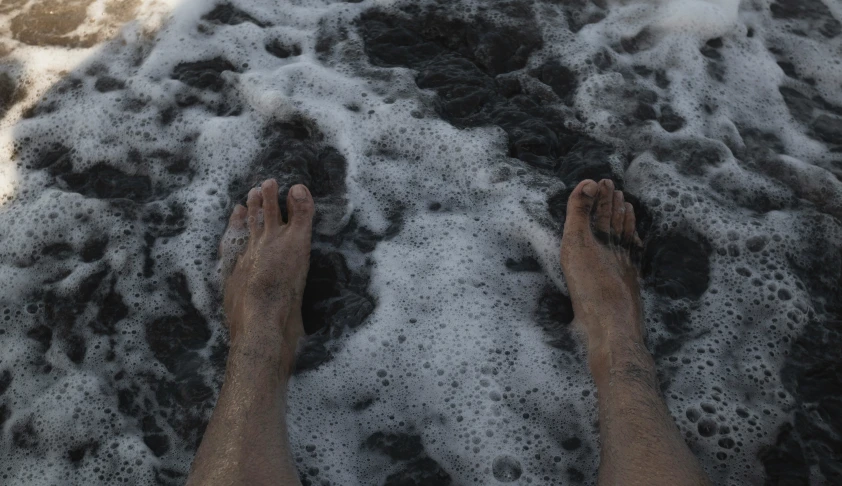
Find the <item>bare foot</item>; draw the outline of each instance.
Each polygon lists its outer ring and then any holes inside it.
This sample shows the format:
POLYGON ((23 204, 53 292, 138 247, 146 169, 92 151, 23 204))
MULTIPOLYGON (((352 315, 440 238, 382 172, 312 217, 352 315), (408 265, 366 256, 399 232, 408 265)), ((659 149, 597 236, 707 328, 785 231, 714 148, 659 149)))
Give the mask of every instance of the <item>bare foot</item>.
POLYGON ((637 270, 630 257, 629 248, 634 245, 640 246, 641 242, 635 231, 635 217, 632 205, 624 200, 623 193, 615 190, 612 180, 604 179, 597 183, 591 180, 582 181, 569 197, 561 247, 561 263, 572 301, 575 319, 586 333, 591 364, 618 349, 643 345, 642 313, 637 270))
POLYGON ((312 220, 314 212, 314 201, 304 185, 293 186, 287 195, 288 223, 283 222, 278 202, 278 184, 273 178, 248 192, 247 208, 239 205, 234 208, 220 246, 221 257, 229 260, 230 275, 226 272, 224 288, 224 309, 230 329, 231 352, 278 362, 283 377, 287 377, 292 370, 297 342, 304 334, 301 313, 301 303, 309 265, 312 220))

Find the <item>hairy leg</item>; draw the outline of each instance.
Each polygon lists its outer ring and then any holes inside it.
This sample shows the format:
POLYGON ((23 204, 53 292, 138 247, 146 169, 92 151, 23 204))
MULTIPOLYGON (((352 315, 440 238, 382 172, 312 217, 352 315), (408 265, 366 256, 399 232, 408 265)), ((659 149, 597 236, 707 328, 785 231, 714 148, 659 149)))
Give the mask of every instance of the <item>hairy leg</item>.
POLYGON ((573 305, 575 319, 587 338, 588 362, 597 387, 601 444, 601 459, 598 479, 600 485, 708 485, 709 481, 700 465, 683 440, 659 391, 654 362, 645 345, 637 270, 630 257, 629 249, 641 244, 636 232, 633 208, 609 180, 595 181, 585 180, 576 187, 569 198, 562 242, 561 261, 573 305))
POLYGON ((252 189, 248 197, 248 208, 236 206, 221 245, 223 258, 236 243, 238 236, 249 235, 245 250, 238 258, 225 282, 224 306, 230 329, 231 343, 223 386, 217 404, 194 461, 188 484, 195 485, 215 484, 294 485, 301 484, 290 454, 285 417, 287 384, 293 368, 295 351, 299 338, 304 335, 301 316, 301 303, 309 262, 311 228, 314 205, 308 190, 302 185, 293 186, 287 198, 289 221, 283 224, 277 199, 278 185, 274 180, 266 180, 259 189, 252 189))

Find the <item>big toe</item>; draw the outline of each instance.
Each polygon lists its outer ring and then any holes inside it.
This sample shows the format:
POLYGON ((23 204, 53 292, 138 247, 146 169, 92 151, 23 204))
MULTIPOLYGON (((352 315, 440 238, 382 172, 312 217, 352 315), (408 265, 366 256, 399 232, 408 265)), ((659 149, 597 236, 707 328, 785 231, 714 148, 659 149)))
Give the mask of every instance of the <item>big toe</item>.
POLYGON ((239 204, 235 206, 229 219, 229 223, 221 239, 219 246, 219 256, 222 263, 222 274, 226 277, 230 275, 231 271, 239 256, 244 249, 248 233, 246 229, 246 224, 248 213, 247 208, 239 204))
POLYGON ((311 226, 315 208, 313 199, 308 189, 302 184, 297 184, 290 189, 287 198, 287 206, 289 215, 288 220, 288 224, 294 228, 309 229, 311 226))
POLYGON ((241 230, 245 229, 246 220, 247 216, 247 210, 243 205, 237 204, 234 208, 229 218, 228 228, 234 230, 241 230))
POLYGON ((262 191, 258 188, 252 188, 249 192, 247 198, 247 216, 248 214, 247 225, 252 236, 258 236, 261 229, 260 220, 263 216, 262 211, 262 206, 263 202, 262 197, 262 191))
POLYGON ((569 236, 572 234, 590 234, 590 226, 591 216, 599 189, 597 183, 592 180, 583 180, 574 189, 569 197, 567 206, 566 219, 564 227, 564 234, 569 236))
POLYGON ((234 245, 236 238, 242 234, 245 230, 246 226, 247 210, 244 206, 237 204, 230 215, 227 227, 220 242, 219 249, 220 256, 225 256, 228 248, 234 245))

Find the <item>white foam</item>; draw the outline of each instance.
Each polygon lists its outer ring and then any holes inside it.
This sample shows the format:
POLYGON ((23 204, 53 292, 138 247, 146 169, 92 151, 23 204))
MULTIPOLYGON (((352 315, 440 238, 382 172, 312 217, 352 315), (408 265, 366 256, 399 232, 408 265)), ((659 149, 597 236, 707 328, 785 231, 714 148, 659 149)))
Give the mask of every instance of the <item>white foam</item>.
MULTIPOLYGON (((389 10, 400 2, 254 1, 236 5, 267 25, 212 25, 200 19, 215 6, 211 1, 183 2, 140 2, 137 23, 124 27, 116 41, 87 49, 30 47, 9 39, 27 94, 0 123, 0 311, 10 309, 0 344, 0 371, 11 370, 15 378, 1 400, 10 407, 0 468, 16 484, 110 484, 129 462, 132 482, 148 485, 163 468, 186 474, 196 445, 170 428, 153 390, 156 380, 173 379, 143 339, 149 321, 179 313, 160 274, 184 273, 195 306, 210 323, 212 338, 198 354, 205 360, 225 337, 218 298, 217 245, 232 206, 227 187, 251 173, 250 163, 261 155, 264 124, 303 115, 347 161, 346 211, 316 228, 320 236, 332 236, 351 219, 374 232, 385 232, 398 205, 402 206, 402 230, 365 256, 350 245, 341 248, 353 270, 371 272, 369 290, 378 306, 361 327, 343 332, 333 360, 292 380, 289 401, 292 443, 302 471, 319 468, 318 478, 337 484, 379 484, 401 466, 361 445, 376 431, 418 435, 427 453, 451 475, 454 484, 495 484, 492 465, 501 454, 516 458, 524 469, 521 483, 554 484, 573 467, 595 478, 598 443, 593 386, 581 355, 551 347, 534 316, 544 287, 566 288, 558 262, 558 222, 548 222, 546 199, 564 185, 509 157, 505 132, 498 127, 458 129, 435 115, 432 92, 417 89, 413 70, 370 66, 353 20, 375 5, 389 10), (149 225, 106 202, 57 188, 48 173, 27 168, 11 144, 30 136, 46 150, 57 143, 74 147, 73 165, 77 172, 103 162, 127 173, 149 175, 154 187, 175 187, 160 204, 184 207, 184 232, 145 243, 149 225), (100 309, 88 305, 73 330, 56 330, 46 354, 27 333, 44 322, 43 288, 72 299, 84 280, 108 268, 129 312, 112 337, 95 334, 89 327, 100 309), (170 76, 176 65, 220 56, 243 72, 225 72, 227 99, 212 91, 195 92, 170 76), (137 419, 118 413, 118 392, 136 383, 137 400, 170 440, 169 452, 157 459, 144 443, 137 419), (242 105, 241 114, 224 117, 198 103, 178 110, 170 125, 160 124, 160 112, 192 92, 204 103, 242 105), (47 95, 57 109, 25 120, 22 114, 66 76, 82 80, 80 90, 47 95), (126 89, 99 93, 87 71, 101 63, 126 89), (31 421, 40 442, 29 450, 13 446, 8 437, 31 421), (155 151, 189 159, 192 177, 171 174, 155 151), (93 237, 109 240, 103 258, 83 263, 77 254, 93 237), (66 352, 69 331, 79 333, 88 347, 83 363, 72 363, 66 352), (302 54, 278 59, 263 47, 272 39, 301 46, 302 54), (321 25, 344 29, 327 54, 316 52, 321 25), (98 442, 100 446, 77 466, 65 460, 68 447, 98 442), (43 247, 66 242, 75 256, 60 261, 40 256, 43 247), (525 257, 537 259, 541 272, 512 272, 504 262, 525 257), (581 439, 581 448, 568 452, 560 442, 573 436, 581 439), (155 277, 144 277, 147 248, 155 277), (124 109, 129 100, 142 100, 133 113, 124 109), (127 155, 133 150, 145 156, 139 163, 127 155)), ((535 17, 546 46, 531 56, 527 71, 552 58, 577 71, 579 86, 570 108, 558 106, 572 125, 635 156, 626 169, 619 157, 611 165, 662 227, 703 234, 711 245, 710 285, 697 302, 670 302, 645 288, 646 326, 653 341, 670 334, 661 317, 668 312, 686 312, 691 327, 681 348, 657 363, 670 382, 666 398, 680 428, 718 485, 761 482, 760 447, 774 443, 777 427, 788 419, 793 400, 779 379, 785 352, 805 324, 812 299, 784 255, 803 251, 812 220, 820 220, 836 246, 842 232, 830 215, 842 218, 842 188, 832 169, 838 160, 791 115, 778 89, 783 83, 806 89, 806 83, 788 79, 767 47, 786 43, 800 76, 815 78, 813 89, 831 103, 842 104, 837 39, 824 42, 794 35, 772 19, 767 6, 729 0, 611 1, 602 20, 571 33, 559 4, 537 6, 550 14, 535 17), (725 155, 717 164, 689 173, 675 160, 658 160, 650 148, 694 140, 725 155), (639 101, 629 90, 650 90, 687 122, 679 131, 667 132, 656 121, 624 123, 639 101), (728 449, 728 462, 718 459, 720 435, 704 436, 685 411, 711 401, 717 412, 703 417, 732 428, 740 450, 728 449), (775 135, 787 153, 755 161, 739 159, 746 127, 775 135), (741 199, 755 196, 777 200, 802 199, 800 208, 754 213, 741 199), (722 40, 719 61, 703 56, 699 50, 715 37, 722 40), (636 65, 663 72, 670 85, 632 73, 636 65), (647 35, 642 49, 627 53, 619 45, 644 31, 647 35), (610 52, 612 66, 602 70, 592 62, 602 52, 610 52), (758 237, 766 243, 760 253, 746 249, 758 237), (725 69, 721 81, 710 75, 711 66, 725 69), (736 409, 746 410, 756 425, 749 426, 736 409)), ((114 18, 81 26, 78 33, 107 32, 114 18)), ((467 2, 459 15, 469 19, 482 5, 467 2)), ((199 370, 217 387, 221 378, 205 365, 199 370)), ((108 9, 98 0, 87 11, 92 19, 108 9)), ((533 79, 525 91, 546 89, 533 79)), ((318 249, 338 250, 322 241, 318 249)))

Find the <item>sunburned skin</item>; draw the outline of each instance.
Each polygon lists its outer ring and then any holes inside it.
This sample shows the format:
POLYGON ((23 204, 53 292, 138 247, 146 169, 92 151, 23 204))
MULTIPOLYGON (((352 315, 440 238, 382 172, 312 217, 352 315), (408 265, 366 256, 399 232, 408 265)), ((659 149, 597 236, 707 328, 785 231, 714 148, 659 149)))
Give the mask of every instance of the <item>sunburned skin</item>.
MULTIPOLYGON (((301 303, 309 262, 314 201, 303 184, 292 187, 287 198, 289 222, 282 222, 277 198, 278 184, 271 179, 249 192, 247 207, 235 206, 219 251, 223 256, 238 245, 235 234, 247 232, 249 237, 225 281, 224 306, 230 329, 231 343, 225 379, 216 408, 195 459, 188 484, 301 484, 291 456, 285 419, 287 382, 293 369, 296 345, 303 334, 301 303)), ((599 478, 600 485, 709 485, 703 470, 684 442, 658 390, 654 362, 645 347, 638 274, 630 252, 642 245, 636 232, 634 209, 608 179, 598 182, 583 180, 569 197, 560 257, 577 322, 586 337, 589 365, 598 390, 601 455, 599 478)))

